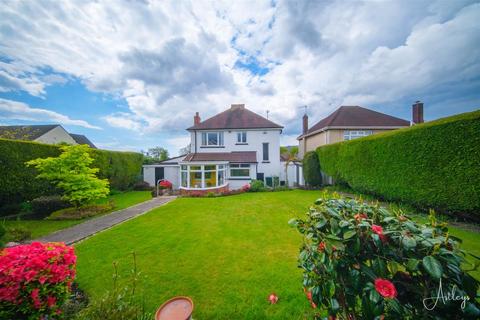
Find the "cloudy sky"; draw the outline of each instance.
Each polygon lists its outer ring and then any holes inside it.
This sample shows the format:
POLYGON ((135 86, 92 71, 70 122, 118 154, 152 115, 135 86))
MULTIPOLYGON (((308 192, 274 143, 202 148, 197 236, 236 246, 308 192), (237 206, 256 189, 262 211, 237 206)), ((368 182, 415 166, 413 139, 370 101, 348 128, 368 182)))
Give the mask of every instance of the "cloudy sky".
POLYGON ((0 0, 0 124, 36 124, 59 123, 71 132, 85 134, 100 148, 123 150, 139 150, 158 145, 167 147, 173 156, 188 143, 186 127, 190 126, 197 110, 204 120, 234 103, 245 103, 248 108, 263 115, 268 111, 271 119, 285 126, 282 144, 293 144, 300 131, 301 106, 307 105, 311 125, 341 105, 359 105, 410 120, 412 102, 422 100, 425 104, 425 118, 429 120, 480 108, 480 1, 474 1, 295 1, 146 1, 20 1, 0 0))

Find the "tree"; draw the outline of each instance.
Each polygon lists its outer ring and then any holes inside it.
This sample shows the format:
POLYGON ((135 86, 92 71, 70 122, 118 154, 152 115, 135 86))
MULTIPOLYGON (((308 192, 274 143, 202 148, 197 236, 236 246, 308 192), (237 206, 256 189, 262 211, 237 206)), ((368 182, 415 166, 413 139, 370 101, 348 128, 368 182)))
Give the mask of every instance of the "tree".
POLYGON ((296 161, 299 161, 298 156, 298 147, 296 146, 293 146, 289 147, 280 147, 280 152, 282 156, 282 157, 285 161, 285 175, 286 185, 288 188, 288 166, 292 163, 296 161))
POLYGON ((96 174, 100 170, 96 168, 89 167, 94 161, 90 154, 91 148, 86 145, 77 145, 69 146, 65 145, 60 147, 62 153, 57 157, 40 158, 28 161, 26 165, 35 167, 38 171, 37 178, 43 178, 52 182, 59 188, 64 191, 62 198, 68 201, 77 207, 90 202, 94 200, 106 197, 109 193, 109 180, 97 178, 96 174))
POLYGON ((149 164, 166 160, 169 156, 168 150, 162 147, 156 146, 156 147, 148 149, 148 151, 147 152, 143 151, 142 152, 144 155, 144 164, 149 164))

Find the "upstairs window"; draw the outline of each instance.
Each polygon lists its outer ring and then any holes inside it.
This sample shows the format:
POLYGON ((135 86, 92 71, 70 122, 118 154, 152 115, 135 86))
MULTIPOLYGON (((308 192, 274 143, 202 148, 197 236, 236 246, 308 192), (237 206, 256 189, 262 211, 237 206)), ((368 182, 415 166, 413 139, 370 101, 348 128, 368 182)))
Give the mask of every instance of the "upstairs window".
POLYGON ((202 132, 202 146, 222 146, 224 145, 223 138, 223 132, 202 132))
POLYGON ((240 144, 246 144, 247 142, 247 132, 237 132, 237 143, 240 144))
POLYGON ((263 161, 265 162, 269 161, 269 143, 263 143, 263 161))
POLYGON ((344 131, 344 140, 350 140, 367 136, 372 134, 372 131, 370 130, 348 130, 344 131))

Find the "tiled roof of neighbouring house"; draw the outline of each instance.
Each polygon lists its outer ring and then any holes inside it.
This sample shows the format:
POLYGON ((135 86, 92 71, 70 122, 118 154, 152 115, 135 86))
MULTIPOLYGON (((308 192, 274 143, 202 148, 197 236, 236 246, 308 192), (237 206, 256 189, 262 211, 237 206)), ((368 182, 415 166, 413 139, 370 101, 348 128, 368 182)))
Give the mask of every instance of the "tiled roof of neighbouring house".
POLYGON ((79 144, 86 144, 92 148, 95 148, 96 150, 96 147, 86 136, 78 134, 74 134, 70 133, 68 134, 79 144))
POLYGON ((244 105, 233 105, 228 109, 187 129, 187 130, 230 129, 244 129, 267 128, 277 128, 282 129, 283 127, 251 111, 245 108, 244 105))
POLYGON ((223 153, 219 152, 211 153, 191 153, 186 155, 184 161, 190 162, 201 161, 199 162, 208 161, 226 161, 236 163, 257 163, 256 155, 256 151, 248 151, 246 152, 235 152, 223 153))
POLYGON ((46 133, 60 125, 57 124, 55 125, 29 125, 7 126, 0 126, 0 138, 10 139, 17 140, 34 140, 38 138, 46 133))
MULTIPOLYGON (((342 106, 325 118, 321 120, 313 126, 307 130, 307 136, 315 132, 323 129, 327 127, 347 128, 352 127, 360 128, 391 127, 407 127, 411 125, 409 121, 398 118, 382 113, 358 106, 342 106)), ((299 137, 305 136, 303 134, 299 137)))

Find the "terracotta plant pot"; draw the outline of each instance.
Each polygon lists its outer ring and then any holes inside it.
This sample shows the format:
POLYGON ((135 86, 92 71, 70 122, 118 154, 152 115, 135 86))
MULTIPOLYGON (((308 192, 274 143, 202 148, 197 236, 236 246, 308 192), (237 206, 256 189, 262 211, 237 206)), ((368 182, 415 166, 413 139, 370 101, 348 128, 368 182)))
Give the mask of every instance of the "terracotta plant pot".
POLYGON ((155 316, 155 320, 191 320, 191 318, 194 307, 193 301, 188 297, 181 296, 170 299, 161 305, 156 312, 155 316))

